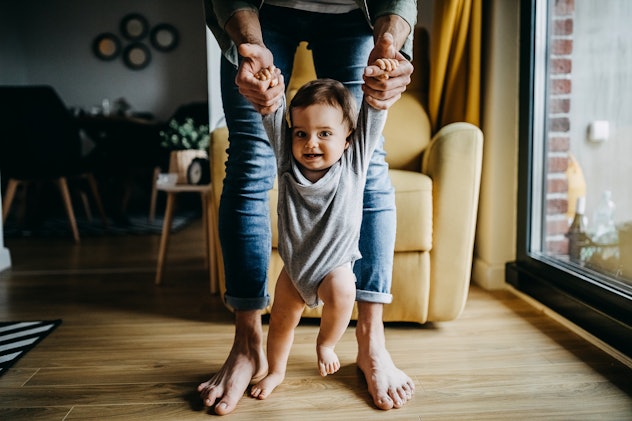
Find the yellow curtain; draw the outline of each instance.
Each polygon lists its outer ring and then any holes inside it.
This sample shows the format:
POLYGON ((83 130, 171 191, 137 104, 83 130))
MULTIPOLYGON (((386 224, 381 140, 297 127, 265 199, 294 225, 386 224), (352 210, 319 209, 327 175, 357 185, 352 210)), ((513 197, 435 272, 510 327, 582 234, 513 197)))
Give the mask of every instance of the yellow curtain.
POLYGON ((431 44, 429 102, 429 110, 433 133, 451 122, 465 121, 480 127, 481 52, 482 0, 436 0, 434 6, 433 27, 431 37, 431 44))

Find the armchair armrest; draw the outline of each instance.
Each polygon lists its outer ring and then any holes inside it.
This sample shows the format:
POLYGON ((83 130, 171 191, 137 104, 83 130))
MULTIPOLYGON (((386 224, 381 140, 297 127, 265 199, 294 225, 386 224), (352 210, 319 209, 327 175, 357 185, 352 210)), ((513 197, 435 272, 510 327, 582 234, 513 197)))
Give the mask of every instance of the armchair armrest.
POLYGON ((428 320, 438 321, 455 319, 463 310, 467 296, 470 279, 482 167, 483 135, 480 129, 471 124, 462 122, 450 124, 442 128, 432 139, 423 157, 422 172, 433 180, 433 247, 430 254, 431 268, 429 307, 428 320))
POLYGON ((219 203, 220 196, 222 191, 223 181, 225 177, 225 163, 228 157, 227 150, 229 145, 228 138, 228 131, 227 127, 219 127, 212 131, 210 135, 209 158, 211 169, 211 182, 213 189, 213 201, 217 207, 219 203))
MULTIPOLYGON (((211 179, 212 191, 210 203, 211 208, 215 216, 215 224, 218 220, 218 212, 225 174, 225 163, 228 157, 227 151, 229 144, 227 127, 218 127, 210 133, 209 158, 211 170, 211 179)), ((220 243, 218 230, 213 228, 212 233, 215 247, 213 247, 214 257, 209 261, 214 261, 216 265, 218 284, 219 290, 222 297, 225 292, 224 266, 220 243)))

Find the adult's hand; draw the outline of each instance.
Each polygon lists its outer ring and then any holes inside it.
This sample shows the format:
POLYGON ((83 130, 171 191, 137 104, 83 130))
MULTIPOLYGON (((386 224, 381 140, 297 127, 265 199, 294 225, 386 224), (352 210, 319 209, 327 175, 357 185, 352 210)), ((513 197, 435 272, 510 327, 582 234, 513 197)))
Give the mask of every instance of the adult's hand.
POLYGON ((279 105, 285 90, 284 81, 279 69, 273 66, 273 57, 271 51, 262 45, 256 44, 245 43, 238 46, 238 50, 243 59, 240 64, 235 80, 241 94, 248 99, 261 114, 269 114, 275 111, 279 105), (273 73, 270 78, 264 79, 256 78, 257 73, 263 69, 272 69, 273 73))
POLYGON ((411 75, 414 69, 412 65, 398 50, 395 45, 393 36, 387 32, 379 36, 372 51, 369 56, 369 63, 373 63, 380 58, 392 58, 398 60, 399 64, 395 70, 388 72, 388 79, 379 77, 387 72, 374 65, 370 65, 365 68, 363 89, 367 102, 376 109, 387 109, 400 98, 402 94, 411 80, 411 75))

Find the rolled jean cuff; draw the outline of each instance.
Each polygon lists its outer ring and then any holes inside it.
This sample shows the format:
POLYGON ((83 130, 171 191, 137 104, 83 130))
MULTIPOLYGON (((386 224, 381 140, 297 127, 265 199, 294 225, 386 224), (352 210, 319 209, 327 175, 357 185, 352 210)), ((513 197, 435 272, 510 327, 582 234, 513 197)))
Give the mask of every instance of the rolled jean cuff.
POLYGON ((372 291, 360 290, 356 290, 356 301, 383 304, 390 304, 392 301, 392 294, 376 292, 372 291))
POLYGON ((224 301, 227 307, 232 310, 235 311, 263 310, 269 305, 270 301, 270 296, 261 297, 253 298, 244 298, 232 297, 228 295, 224 295, 224 301))

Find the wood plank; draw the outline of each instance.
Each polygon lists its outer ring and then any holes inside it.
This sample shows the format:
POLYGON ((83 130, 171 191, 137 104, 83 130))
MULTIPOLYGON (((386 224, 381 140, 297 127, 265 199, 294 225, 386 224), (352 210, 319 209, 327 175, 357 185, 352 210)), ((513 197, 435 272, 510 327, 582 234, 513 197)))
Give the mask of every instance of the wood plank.
POLYGON ((71 408, 57 407, 22 408, 6 408, 2 407, 0 410, 0 419, 5 420, 28 420, 37 421, 64 420, 71 410, 71 408))

